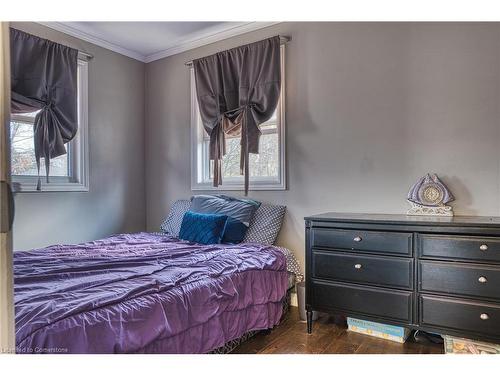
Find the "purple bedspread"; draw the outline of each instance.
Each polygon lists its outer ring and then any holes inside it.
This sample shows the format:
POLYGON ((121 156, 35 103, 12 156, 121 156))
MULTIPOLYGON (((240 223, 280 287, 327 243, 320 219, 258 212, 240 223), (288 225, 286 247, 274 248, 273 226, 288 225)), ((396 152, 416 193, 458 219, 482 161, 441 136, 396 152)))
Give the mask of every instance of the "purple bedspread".
POLYGON ((118 235, 101 240, 78 245, 58 245, 36 250, 16 252, 14 257, 16 329, 16 346, 19 353, 45 352, 60 353, 206 353, 250 331, 271 328, 279 322, 282 312, 282 302, 287 288, 286 257, 275 247, 256 244, 224 245, 196 245, 159 234, 139 233, 118 235))

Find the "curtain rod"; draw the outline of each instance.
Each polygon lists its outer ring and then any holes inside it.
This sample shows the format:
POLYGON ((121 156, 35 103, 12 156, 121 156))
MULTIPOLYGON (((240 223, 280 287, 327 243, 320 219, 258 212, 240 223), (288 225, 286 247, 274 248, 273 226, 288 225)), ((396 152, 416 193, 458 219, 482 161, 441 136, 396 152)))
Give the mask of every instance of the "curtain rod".
MULTIPOLYGON (((287 36, 281 36, 280 34, 280 45, 284 45, 285 44, 291 40, 291 37, 287 36)), ((186 62, 185 65, 191 67, 193 63, 192 59, 191 61, 186 62)))

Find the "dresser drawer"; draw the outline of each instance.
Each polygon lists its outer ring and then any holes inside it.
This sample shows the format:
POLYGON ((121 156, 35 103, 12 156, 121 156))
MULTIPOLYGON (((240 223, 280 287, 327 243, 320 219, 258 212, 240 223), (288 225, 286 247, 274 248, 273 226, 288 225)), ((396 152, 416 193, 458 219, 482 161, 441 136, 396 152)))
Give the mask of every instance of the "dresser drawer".
POLYGON ((446 293, 481 298, 500 299, 500 267, 477 265, 462 263, 458 263, 431 261, 420 261, 419 266, 420 281, 418 290, 426 292, 446 293))
POLYGON ((500 304, 490 304, 464 300, 432 297, 424 295, 420 297, 420 324, 429 326, 446 328, 451 329, 482 334, 490 336, 496 336, 500 337, 500 304))
POLYGON ((324 251, 313 250, 312 255, 312 269, 313 277, 318 278, 361 283, 367 283, 375 285, 408 289, 412 289, 413 285, 413 259, 407 258, 386 257, 380 256, 358 255, 324 251))
POLYGON ((407 322, 411 322, 412 300, 412 292, 394 291, 378 288, 355 286, 337 283, 312 280, 312 303, 315 307, 348 312, 357 313, 407 322))
POLYGON ((489 261, 500 262, 500 238, 490 237, 462 236, 430 235, 419 234, 417 238, 420 256, 425 257, 430 257, 458 259, 477 261, 489 261))
POLYGON ((412 233, 396 232, 384 232, 360 230, 347 230, 319 228, 313 228, 311 231, 312 247, 318 247, 336 249, 356 250, 377 253, 386 253, 390 254, 412 256, 412 233))

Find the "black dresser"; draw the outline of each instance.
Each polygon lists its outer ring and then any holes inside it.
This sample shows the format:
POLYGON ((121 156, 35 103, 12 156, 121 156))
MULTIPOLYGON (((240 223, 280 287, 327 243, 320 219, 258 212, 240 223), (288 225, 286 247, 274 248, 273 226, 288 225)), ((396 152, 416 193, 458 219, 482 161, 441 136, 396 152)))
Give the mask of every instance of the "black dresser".
POLYGON ((312 333, 312 311, 327 312, 433 332, 500 343, 500 218, 457 216, 453 218, 397 215, 326 213, 305 218, 306 226, 306 306, 308 319, 307 330, 312 333))

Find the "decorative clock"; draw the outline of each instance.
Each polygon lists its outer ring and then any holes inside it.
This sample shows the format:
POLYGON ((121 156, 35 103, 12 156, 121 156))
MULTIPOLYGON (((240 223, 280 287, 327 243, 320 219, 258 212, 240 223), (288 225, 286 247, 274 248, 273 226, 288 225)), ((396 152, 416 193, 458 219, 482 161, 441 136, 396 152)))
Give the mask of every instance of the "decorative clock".
POLYGON ((407 199, 411 206, 407 213, 409 215, 420 215, 443 216, 453 216, 453 211, 451 207, 446 204, 454 200, 453 195, 443 182, 438 177, 436 174, 426 174, 415 183, 409 191, 407 199))

